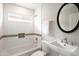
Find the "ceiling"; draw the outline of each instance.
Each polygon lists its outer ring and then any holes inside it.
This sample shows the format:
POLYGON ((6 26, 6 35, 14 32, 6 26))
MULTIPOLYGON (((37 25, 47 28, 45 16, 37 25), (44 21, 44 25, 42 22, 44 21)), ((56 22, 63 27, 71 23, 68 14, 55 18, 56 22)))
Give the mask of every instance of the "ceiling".
POLYGON ((41 6, 41 4, 39 3, 16 3, 17 5, 27 8, 34 10, 41 6))

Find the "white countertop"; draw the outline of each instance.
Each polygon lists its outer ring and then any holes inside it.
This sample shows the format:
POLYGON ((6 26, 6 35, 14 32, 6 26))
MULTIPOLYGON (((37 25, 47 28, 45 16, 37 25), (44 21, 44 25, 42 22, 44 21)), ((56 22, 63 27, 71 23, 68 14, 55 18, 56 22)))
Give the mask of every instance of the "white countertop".
POLYGON ((57 40, 43 40, 41 41, 47 44, 47 45, 51 47, 51 49, 52 49, 59 53, 63 54, 67 56, 79 56, 79 47, 77 47, 77 48, 74 52, 70 52, 63 49, 64 48, 55 47, 57 46, 50 44, 55 41, 57 40))

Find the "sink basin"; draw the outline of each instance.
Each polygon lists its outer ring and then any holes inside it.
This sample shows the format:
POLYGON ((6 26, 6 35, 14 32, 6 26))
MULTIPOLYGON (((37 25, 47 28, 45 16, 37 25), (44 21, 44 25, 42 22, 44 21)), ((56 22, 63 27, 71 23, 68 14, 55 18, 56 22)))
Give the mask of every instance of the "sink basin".
POLYGON ((56 46, 57 47, 63 48, 63 46, 61 45, 56 41, 52 42, 51 44, 56 46))
POLYGON ((65 47, 64 44, 66 44, 59 41, 55 41, 50 44, 57 46, 55 47, 61 48, 65 50, 70 52, 74 52, 78 47, 67 44, 66 45, 65 47))

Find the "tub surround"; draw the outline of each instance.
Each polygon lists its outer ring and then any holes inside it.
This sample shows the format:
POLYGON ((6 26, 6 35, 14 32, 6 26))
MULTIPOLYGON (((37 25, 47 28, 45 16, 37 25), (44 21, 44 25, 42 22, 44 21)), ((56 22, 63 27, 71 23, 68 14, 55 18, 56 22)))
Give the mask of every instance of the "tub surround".
POLYGON ((25 33, 18 33, 18 38, 25 38, 25 33))
MULTIPOLYGON (((18 34, 12 34, 8 35, 2 35, 0 38, 0 40, 4 38, 11 37, 18 37, 18 34)), ((26 36, 31 35, 41 36, 40 37, 43 35, 36 33, 22 33, 26 36)))

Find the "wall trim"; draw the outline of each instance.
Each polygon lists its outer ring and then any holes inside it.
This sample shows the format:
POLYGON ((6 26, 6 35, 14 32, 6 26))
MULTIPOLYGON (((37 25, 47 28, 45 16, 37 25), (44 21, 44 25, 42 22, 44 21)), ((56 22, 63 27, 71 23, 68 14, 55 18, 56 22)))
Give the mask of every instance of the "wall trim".
MULTIPOLYGON (((14 34, 4 35, 0 36, 0 40, 4 39, 2 38, 14 37, 18 37, 19 32, 18 34, 14 34)), ((32 35, 39 36, 41 37, 43 35, 36 33, 26 33, 23 35, 28 36, 32 35)))

